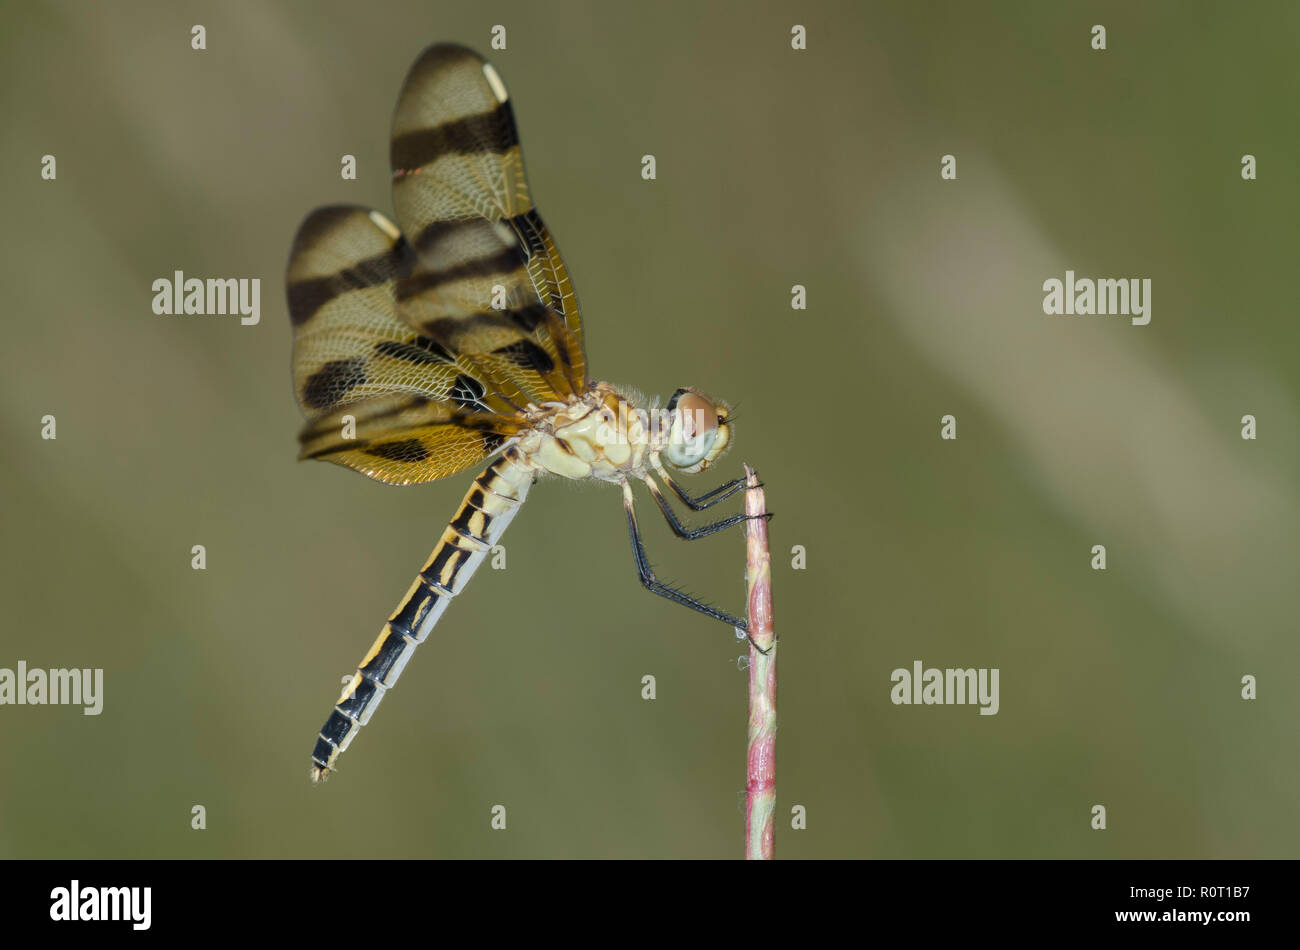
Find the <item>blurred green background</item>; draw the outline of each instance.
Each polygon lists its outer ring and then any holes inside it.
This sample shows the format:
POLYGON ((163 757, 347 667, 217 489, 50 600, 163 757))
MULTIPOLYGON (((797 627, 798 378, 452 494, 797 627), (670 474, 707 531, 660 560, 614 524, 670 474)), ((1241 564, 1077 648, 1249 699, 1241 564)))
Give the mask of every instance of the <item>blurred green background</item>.
MULTIPOLYGON (((563 250, 582 302, 593 375, 655 394, 692 384, 738 405, 737 441, 715 480, 753 463, 768 484, 780 653, 778 857, 1285 857, 1300 846, 1295 563, 1300 525, 1295 292, 1298 8, 1293 4, 856 4, 96 3, 6 7, 0 32, 5 316, 0 412, 3 543, 0 667, 103 667, 106 705, 97 719, 70 707, 0 707, 0 857, 736 857, 742 852, 745 683, 731 631, 639 589, 616 489, 543 482, 506 536, 508 571, 479 573, 323 788, 308 784, 309 750, 338 690, 418 570, 472 477, 398 490, 330 465, 298 463, 282 273, 294 229, 314 206, 355 201, 390 213, 387 124, 406 69, 427 43, 455 39, 488 53, 512 92, 535 199, 563 250), (1042 282, 1071 268, 1081 276, 1151 277, 1153 321, 1042 315, 1042 282), (890 672, 914 662, 1001 669, 1001 711, 890 704, 890 672), (262 321, 153 315, 151 282, 179 268, 189 276, 262 278, 262 321), (939 441, 939 417, 957 416, 959 440, 939 441), (339 179, 342 154, 358 156, 360 180, 339 179), (1242 154, 1258 156, 1259 181, 1240 180, 1242 154), (941 155, 957 156, 959 180, 939 180, 941 155), (487 49, 493 25, 507 26, 508 50, 487 49), (1108 50, 1089 49, 1093 23, 1108 27, 1108 50), (808 287, 808 310, 790 310, 792 284, 808 287), (1239 698, 1244 674, 1259 677, 1259 700, 1239 698), (807 26, 808 50, 790 50, 792 24, 807 26), (644 153, 658 157, 658 181, 639 178, 644 153), (1108 807, 1108 831, 1088 827, 1095 803, 1108 807), (1108 546, 1109 570, 1088 567, 1096 543, 1108 546), (191 545, 207 546, 208 570, 191 570, 191 545), (190 50, 192 24, 206 25, 207 51, 190 50), (1238 436, 1245 413, 1258 417, 1258 441, 1238 436), (57 441, 40 439, 42 415, 57 416, 57 441), (208 830, 190 830, 192 805, 206 806, 208 830), (508 808, 508 830, 489 829, 495 804, 508 808), (657 677, 658 700, 639 698, 643 675, 657 677), (45 153, 57 157, 57 181, 39 178, 45 153), (792 806, 807 808, 807 830, 789 829, 792 806), (807 570, 791 570, 792 546, 805 546, 807 570)), ((641 518, 660 574, 731 610, 742 605, 743 540, 731 533, 688 545, 673 539, 646 501, 641 518)))

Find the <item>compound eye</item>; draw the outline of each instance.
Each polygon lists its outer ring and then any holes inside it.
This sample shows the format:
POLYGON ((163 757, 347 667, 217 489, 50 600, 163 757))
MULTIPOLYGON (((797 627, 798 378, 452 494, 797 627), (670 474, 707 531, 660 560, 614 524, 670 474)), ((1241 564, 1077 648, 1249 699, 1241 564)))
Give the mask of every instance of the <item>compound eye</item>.
POLYGON ((716 429, 719 420, 716 407, 712 401, 695 393, 687 392, 678 399, 675 410, 681 421, 681 430, 683 439, 689 441, 705 437, 709 433, 716 429))
POLYGON ((706 397, 689 390, 679 390, 668 404, 672 413, 669 439, 664 454, 669 463, 679 468, 699 471, 710 457, 719 433, 719 427, 722 417, 716 404, 706 397))

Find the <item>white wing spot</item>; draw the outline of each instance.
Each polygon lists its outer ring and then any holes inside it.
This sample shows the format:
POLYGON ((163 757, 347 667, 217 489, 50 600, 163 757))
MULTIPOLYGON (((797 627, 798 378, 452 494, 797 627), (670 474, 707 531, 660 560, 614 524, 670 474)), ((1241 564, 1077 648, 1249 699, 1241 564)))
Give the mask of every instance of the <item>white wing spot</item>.
POLYGON ((518 239, 513 229, 499 220, 492 223, 494 234, 505 247, 513 247, 518 244, 518 239))
POLYGON ((400 230, 390 221, 384 216, 378 212, 373 210, 369 212, 369 217, 376 226, 394 240, 399 239, 401 235, 400 230))
POLYGON ((500 103, 505 103, 509 97, 503 82, 492 65, 488 63, 484 63, 482 68, 485 77, 491 88, 493 93, 500 103))

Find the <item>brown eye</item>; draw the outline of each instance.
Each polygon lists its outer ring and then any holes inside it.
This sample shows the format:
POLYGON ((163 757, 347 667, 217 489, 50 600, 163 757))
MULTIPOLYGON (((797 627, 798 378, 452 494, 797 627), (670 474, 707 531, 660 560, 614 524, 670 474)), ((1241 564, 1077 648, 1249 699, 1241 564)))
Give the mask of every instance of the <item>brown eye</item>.
POLYGON ((682 433, 685 439, 695 439, 717 426, 720 420, 717 416, 716 407, 711 401, 695 393, 688 392, 681 395, 676 404, 675 409, 682 421, 682 433))
POLYGON ((692 389, 682 388, 675 393, 666 407, 671 416, 669 436, 663 448, 663 457, 672 465, 690 474, 702 471, 718 457, 729 442, 728 418, 729 414, 727 407, 692 389))

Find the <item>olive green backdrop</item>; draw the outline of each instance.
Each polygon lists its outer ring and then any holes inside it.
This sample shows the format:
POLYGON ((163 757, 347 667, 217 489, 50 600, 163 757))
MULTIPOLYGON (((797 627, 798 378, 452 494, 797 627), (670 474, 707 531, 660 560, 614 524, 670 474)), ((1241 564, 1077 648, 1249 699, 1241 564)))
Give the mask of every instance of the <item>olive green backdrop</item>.
MULTIPOLYGON (((297 462, 282 270, 295 227, 315 205, 353 201, 389 211, 388 119, 407 68, 427 43, 455 39, 488 53, 512 92, 535 198, 566 256, 582 302, 593 374, 652 394, 694 384, 739 406, 735 448, 701 490, 753 463, 768 484, 780 650, 779 857, 1294 857, 1300 844, 1295 566, 1300 525, 1295 294, 1298 11, 1293 4, 1000 4, 68 3, 5 9, 0 37, 0 208, 4 208, 0 667, 103 667, 106 704, 98 718, 67 707, 0 707, 0 855, 8 857, 735 857, 742 848, 745 684, 732 631, 639 589, 616 489, 542 482, 506 537, 507 570, 480 572, 323 788, 308 784, 309 750, 339 688, 423 562, 471 477, 398 490, 330 465, 297 462), (1084 276, 1152 278, 1152 321, 1043 315, 1041 282, 1069 268, 1084 276), (262 278, 262 321, 153 315, 151 282, 179 268, 189 276, 262 278), (890 672, 913 664, 1000 668, 1001 710, 891 704, 890 672), (340 180, 342 154, 357 155, 360 179, 340 180), (1107 545, 1109 570, 1089 569, 1093 544, 1107 545), (1259 180, 1240 179, 1244 153, 1258 156, 1259 180), (958 441, 940 441, 939 419, 957 417, 958 441), (790 50, 792 24, 807 26, 808 50, 790 50), (1090 49, 1092 24, 1108 27, 1108 50, 1090 49), (791 285, 807 286, 808 310, 790 309, 791 285), (939 179, 942 155, 956 155, 958 180, 939 179), (493 25, 507 27, 508 50, 488 49, 493 25), (207 51, 190 50, 192 24, 207 27, 207 51), (57 181, 40 180, 42 155, 57 156, 57 181), (207 546, 207 571, 190 569, 192 545, 207 546), (1108 830, 1090 829, 1092 805, 1108 808, 1108 830), (1259 699, 1241 699, 1242 676, 1258 676, 1259 699), (658 180, 640 180, 645 153, 657 156, 658 180), (1239 438, 1246 413, 1258 417, 1258 440, 1239 438), (57 416, 57 440, 40 439, 43 415, 57 416), (507 830, 489 828, 492 806, 507 807, 507 830), (207 808, 207 830, 190 829, 192 806, 207 808), (657 700, 640 698, 644 675, 657 677, 657 700), (807 830, 790 830, 793 806, 806 808, 807 830)), ((690 545, 674 540, 646 502, 642 520, 660 574, 731 610, 742 604, 743 540, 729 533, 690 545)))

